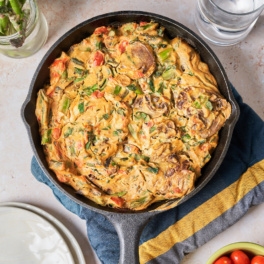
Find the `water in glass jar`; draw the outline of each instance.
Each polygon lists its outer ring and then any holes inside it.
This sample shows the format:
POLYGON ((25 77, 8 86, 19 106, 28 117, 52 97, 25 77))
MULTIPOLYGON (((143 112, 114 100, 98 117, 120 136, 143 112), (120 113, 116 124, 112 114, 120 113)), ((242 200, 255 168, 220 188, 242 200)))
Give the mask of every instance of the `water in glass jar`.
POLYGON ((230 45, 235 44, 239 42, 246 37, 253 27, 263 9, 264 1, 262 0, 197 0, 197 7, 195 15, 195 22, 199 31, 202 35, 204 37, 211 42, 218 45, 230 45))

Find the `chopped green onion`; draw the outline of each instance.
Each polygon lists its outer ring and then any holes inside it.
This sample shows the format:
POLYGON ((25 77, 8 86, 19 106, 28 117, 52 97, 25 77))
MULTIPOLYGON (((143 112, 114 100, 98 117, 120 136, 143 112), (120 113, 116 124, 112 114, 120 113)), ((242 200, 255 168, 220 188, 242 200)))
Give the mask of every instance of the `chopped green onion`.
POLYGON ((155 92, 155 88, 153 82, 152 78, 151 80, 150 78, 149 84, 148 82, 150 90, 154 93, 155 92))
POLYGON ((76 78, 74 81, 74 83, 80 82, 84 80, 85 78, 86 77, 82 77, 80 78, 76 78))
POLYGON ((134 27, 132 23, 127 23, 121 28, 125 31, 133 31, 134 29, 134 27))
POLYGON ((72 134, 73 130, 73 128, 72 127, 68 127, 66 132, 64 134, 65 139, 66 138, 70 136, 72 134))
POLYGON ((75 155, 76 154, 74 146, 71 146, 69 147, 71 156, 75 155))
POLYGON ((137 154, 135 154, 135 158, 138 162, 141 158, 142 159, 147 162, 149 162, 150 158, 146 156, 137 154))
POLYGON ((154 127, 153 125, 150 129, 150 133, 154 132, 156 129, 155 125, 154 127))
POLYGON ((68 74, 66 69, 62 74, 61 77, 63 79, 67 79, 68 74))
POLYGON ((102 117, 104 117, 102 118, 106 120, 109 119, 109 114, 107 113, 105 115, 104 113, 102 117))
POLYGON ((140 89, 141 88, 135 85, 131 84, 132 85, 128 85, 127 88, 132 91, 136 93, 137 94, 143 94, 142 90, 140 89))
POLYGON ((109 126, 102 128, 102 130, 107 130, 111 129, 111 128, 110 124, 109 126))
POLYGON ((123 196, 128 192, 126 191, 120 191, 122 192, 118 192, 111 195, 121 197, 123 196))
POLYGON ((200 102, 199 101, 195 101, 194 100, 193 105, 196 109, 201 109, 202 108, 200 102))
POLYGON ((76 58, 71 58, 72 62, 73 62, 78 65, 83 66, 84 66, 84 62, 76 58))
POLYGON ((51 142, 51 134, 52 130, 50 129, 49 129, 45 131, 42 137, 41 144, 44 145, 51 142))
POLYGON ((97 50, 101 50, 103 46, 103 44, 100 40, 100 42, 96 42, 96 48, 97 50))
POLYGON ((84 102, 82 102, 78 104, 78 109, 80 113, 83 113, 84 111, 84 102))
POLYGON ((136 112, 135 116, 134 114, 135 118, 140 120, 141 119, 145 120, 148 116, 146 113, 142 112, 136 112))
POLYGON ((119 115, 125 116, 125 109, 123 108, 119 108, 116 110, 119 115))
POLYGON ((209 161, 211 158, 211 156, 209 152, 204 158, 204 160, 203 158, 204 162, 209 161))
POLYGON ((159 89, 157 91, 158 93, 163 94, 163 91, 166 87, 163 82, 161 84, 160 82, 159 89))
POLYGON ((114 131, 113 132, 114 137, 115 136, 119 136, 119 134, 123 133, 123 130, 122 129, 118 129, 114 131))
POLYGON ((128 129, 132 136, 135 137, 136 135, 136 133, 132 125, 130 123, 128 126, 128 129))
POLYGON ((158 28, 157 32, 159 36, 163 37, 164 33, 164 27, 159 27, 161 28, 158 28))
POLYGON ((139 206, 145 203, 147 199, 147 196, 143 196, 145 197, 142 197, 131 202, 131 207, 134 208, 139 206))
POLYGON ((115 36, 115 31, 114 30, 110 30, 108 34, 108 36, 113 37, 115 36))
POLYGON ((162 76, 164 80, 169 80, 175 78, 176 73, 175 70, 176 69, 170 68, 168 69, 166 69, 162 74, 162 76))
POLYGON ((186 134, 182 136, 182 140, 184 143, 188 142, 191 138, 192 137, 188 134, 186 134))
POLYGON ((206 101, 205 106, 207 109, 211 111, 213 108, 213 106, 211 102, 210 101, 206 101))
POLYGON ((70 105, 70 99, 69 98, 65 96, 63 100, 61 111, 65 113, 68 109, 70 105))
POLYGON ((85 88, 83 91, 89 96, 95 91, 98 90, 98 84, 95 84, 95 85, 85 88))
POLYGON ((152 173, 157 174, 159 170, 159 168, 152 167, 148 167, 147 170, 152 173))
POLYGON ((122 88, 121 86, 117 85, 116 84, 114 91, 114 95, 118 95, 120 92, 122 88))
POLYGON ((86 74, 88 72, 86 70, 75 67, 74 68, 74 73, 76 73, 80 75, 86 74))
POLYGON ((85 144, 85 148, 86 150, 90 149, 91 143, 90 141, 85 144))
POLYGON ((170 55, 173 50, 172 48, 169 48, 165 49, 158 53, 158 57, 163 61, 164 61, 169 58, 170 55))

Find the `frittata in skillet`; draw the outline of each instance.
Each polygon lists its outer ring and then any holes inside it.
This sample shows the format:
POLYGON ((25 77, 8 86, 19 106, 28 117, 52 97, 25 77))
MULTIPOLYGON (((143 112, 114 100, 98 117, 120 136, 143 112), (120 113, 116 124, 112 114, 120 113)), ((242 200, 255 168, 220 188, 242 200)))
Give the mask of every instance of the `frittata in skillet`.
POLYGON ((196 179, 201 175, 201 169, 209 160, 218 142, 218 132, 230 115, 231 107, 219 92, 216 82, 207 65, 201 61, 199 54, 181 38, 168 39, 164 35, 164 28, 155 22, 127 23, 119 27, 103 26, 95 29, 94 33, 65 52, 50 65, 50 83, 38 92, 36 115, 39 123, 42 142, 48 163, 60 181, 71 186, 80 194, 100 205, 123 209, 141 210, 158 201, 183 197, 194 188, 196 179))

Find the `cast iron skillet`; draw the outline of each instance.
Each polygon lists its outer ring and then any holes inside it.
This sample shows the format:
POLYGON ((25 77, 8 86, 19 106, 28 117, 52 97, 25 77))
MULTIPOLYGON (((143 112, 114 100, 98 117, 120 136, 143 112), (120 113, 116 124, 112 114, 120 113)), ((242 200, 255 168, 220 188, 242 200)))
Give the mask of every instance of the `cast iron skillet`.
POLYGON ((28 95, 21 109, 22 118, 26 126, 33 151, 40 166, 47 176, 59 190, 75 202, 84 207, 102 214, 108 218, 114 225, 118 234, 120 242, 120 264, 127 263, 133 264, 139 262, 138 249, 138 245, 141 232, 148 221, 151 217, 165 210, 168 210, 186 201, 204 187, 213 176, 221 164, 229 146, 234 126, 239 116, 239 109, 232 94, 226 74, 221 64, 214 53, 203 40, 190 30, 181 24, 173 20, 160 15, 146 12, 136 11, 120 11, 102 15, 89 19, 78 25, 66 33, 59 39, 55 43, 49 50, 41 61, 32 79, 28 95), (93 33, 94 29, 97 27, 110 24, 117 25, 128 22, 150 21, 154 20, 162 25, 166 28, 166 33, 171 37, 179 36, 183 38, 200 53, 202 60, 208 64, 211 71, 218 83, 220 91, 231 104, 232 108, 232 112, 230 117, 220 132, 220 140, 210 162, 203 168, 201 177, 197 180, 195 189, 181 200, 164 201, 152 205, 148 208, 139 212, 125 212, 110 208, 100 206, 89 200, 79 195, 70 187, 59 182, 54 173, 49 169, 40 141, 39 128, 35 113, 37 93, 49 79, 49 67, 55 58, 59 57, 62 51, 68 51, 72 45, 78 43, 83 39, 93 33))

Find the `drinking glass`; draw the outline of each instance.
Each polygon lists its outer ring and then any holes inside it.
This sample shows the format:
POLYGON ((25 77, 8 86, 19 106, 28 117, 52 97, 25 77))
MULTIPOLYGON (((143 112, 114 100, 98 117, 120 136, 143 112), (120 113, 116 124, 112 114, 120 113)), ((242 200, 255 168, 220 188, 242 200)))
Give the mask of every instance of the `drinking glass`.
POLYGON ((48 35, 48 25, 46 19, 42 13, 39 9, 37 4, 37 0, 26 0, 24 6, 31 11, 30 12, 28 22, 26 28, 25 41, 21 47, 16 47, 12 45, 12 41, 16 41, 20 37, 20 33, 15 33, 11 35, 4 36, 0 36, 0 53, 12 58, 22 58, 30 56, 37 52, 45 43, 47 39, 48 35))
POLYGON ((195 12, 195 23, 199 31, 203 37, 211 43, 222 46, 226 46, 233 45, 238 43, 246 37, 252 29, 254 25, 258 19, 264 7, 264 0, 197 0, 197 4, 195 12))

